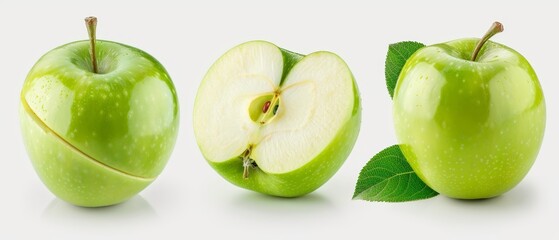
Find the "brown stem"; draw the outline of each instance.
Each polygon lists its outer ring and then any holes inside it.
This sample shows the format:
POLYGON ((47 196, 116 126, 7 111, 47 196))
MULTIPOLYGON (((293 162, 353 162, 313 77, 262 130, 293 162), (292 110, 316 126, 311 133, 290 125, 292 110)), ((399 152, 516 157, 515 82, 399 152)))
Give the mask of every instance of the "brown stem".
POLYGON ((96 32, 97 18, 93 16, 85 17, 85 21, 88 32, 90 44, 90 51, 89 51, 91 58, 94 73, 98 73, 98 70, 95 47, 96 43, 96 32))
POLYGON ((251 167, 252 163, 250 157, 252 146, 249 145, 249 146, 245 151, 243 154, 242 159, 243 157, 243 179, 248 179, 249 175, 249 168, 251 167))
POLYGON ((490 38, 496 34, 504 31, 504 27, 501 23, 496 21, 493 24, 487 32, 480 40, 476 46, 472 56, 471 61, 476 61, 476 59, 480 51, 483 46, 490 38))

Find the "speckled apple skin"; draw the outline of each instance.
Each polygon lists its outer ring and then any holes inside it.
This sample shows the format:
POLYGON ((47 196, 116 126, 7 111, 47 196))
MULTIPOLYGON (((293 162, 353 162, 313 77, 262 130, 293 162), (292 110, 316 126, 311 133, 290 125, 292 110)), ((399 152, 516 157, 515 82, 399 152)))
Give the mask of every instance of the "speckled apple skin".
POLYGON ((20 119, 25 144, 35 169, 47 187, 57 196, 73 204, 81 206, 104 206, 119 203, 131 197, 143 189, 159 175, 169 158, 175 143, 179 124, 179 108, 175 89, 171 79, 161 64, 148 54, 136 48, 113 42, 97 40, 97 56, 99 64, 99 73, 95 74, 91 70, 88 41, 81 41, 67 44, 50 51, 37 62, 28 75, 21 93, 20 119))
POLYGON ((536 74, 526 59, 515 51, 503 45, 488 41, 480 53, 477 62, 468 61, 478 39, 463 39, 421 48, 409 58, 401 73, 395 90, 393 112, 396 133, 405 156, 414 170, 425 183, 438 192, 449 197, 463 199, 475 199, 495 197, 513 188, 525 177, 537 157, 544 135, 546 115, 544 96, 536 74))

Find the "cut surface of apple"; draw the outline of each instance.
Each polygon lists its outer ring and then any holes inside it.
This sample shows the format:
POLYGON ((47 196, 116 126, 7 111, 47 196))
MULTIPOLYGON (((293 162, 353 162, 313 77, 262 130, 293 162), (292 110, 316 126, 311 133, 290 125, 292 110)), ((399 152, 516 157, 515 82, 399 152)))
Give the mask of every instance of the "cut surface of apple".
POLYGON ((313 191, 325 182, 338 170, 349 154, 358 134, 360 122, 360 106, 358 90, 351 72, 344 61, 335 54, 328 52, 317 52, 304 56, 281 49, 273 44, 262 41, 252 41, 240 45, 230 50, 214 63, 200 85, 196 99, 194 110, 194 130, 198 144, 205 158, 226 179, 239 186, 260 192, 280 196, 299 196, 313 191))

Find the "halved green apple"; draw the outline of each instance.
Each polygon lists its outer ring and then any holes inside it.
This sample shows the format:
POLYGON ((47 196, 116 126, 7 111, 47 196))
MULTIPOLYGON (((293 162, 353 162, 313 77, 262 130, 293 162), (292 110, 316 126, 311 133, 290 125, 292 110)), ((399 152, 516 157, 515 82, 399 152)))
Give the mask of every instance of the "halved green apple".
POLYGON ((312 192, 326 182, 341 166, 351 151, 358 135, 361 118, 361 109, 358 89, 350 69, 340 57, 330 52, 316 52, 305 56, 282 49, 271 43, 263 41, 251 41, 233 48, 216 61, 206 74, 198 90, 194 108, 193 121, 195 136, 202 153, 211 166, 228 181, 240 187, 271 195, 286 197, 296 197, 312 192))

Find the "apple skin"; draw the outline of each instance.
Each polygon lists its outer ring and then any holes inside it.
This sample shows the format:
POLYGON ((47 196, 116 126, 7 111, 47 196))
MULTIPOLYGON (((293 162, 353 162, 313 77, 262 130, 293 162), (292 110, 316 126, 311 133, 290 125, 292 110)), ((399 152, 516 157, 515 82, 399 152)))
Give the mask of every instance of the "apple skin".
POLYGON ((396 133, 405 156, 414 170, 425 183, 436 191, 451 198, 466 199, 479 199, 495 197, 513 188, 525 177, 537 157, 544 135, 546 116, 544 96, 536 74, 526 59, 516 51, 498 43, 487 42, 482 49, 476 62, 468 61, 479 39, 460 39, 453 41, 422 48, 413 54, 407 61, 398 79, 393 100, 393 114, 396 133))
MULTIPOLYGON (((360 96, 357 85, 353 76, 354 103, 350 118, 346 122, 335 137, 321 153, 302 167, 290 172, 279 174, 267 173, 258 168, 251 168, 249 178, 245 179, 243 177, 242 158, 237 157, 221 162, 217 162, 207 161, 214 170, 229 182, 239 187, 269 195, 281 197, 297 197, 305 195, 312 192, 317 189, 329 180, 339 169, 343 164, 349 155, 357 139, 359 133, 361 121, 361 107, 360 96)), ((280 48, 284 58, 284 63, 283 74, 286 75, 293 66, 305 56, 280 48)))
POLYGON ((93 207, 117 204, 135 195, 151 183, 163 169, 171 154, 177 135, 179 123, 179 108, 175 89, 171 79, 161 64, 148 54, 138 49, 118 43, 100 40, 96 42, 99 74, 92 73, 89 52, 89 41, 80 41, 67 44, 50 51, 37 62, 28 74, 21 93, 20 118, 24 142, 36 172, 50 191, 60 198, 75 205, 93 207))

